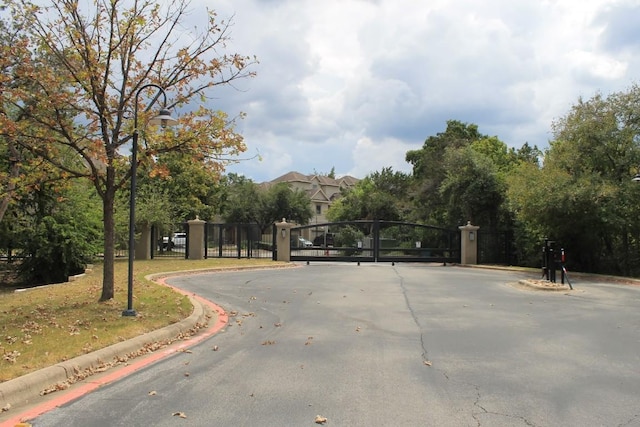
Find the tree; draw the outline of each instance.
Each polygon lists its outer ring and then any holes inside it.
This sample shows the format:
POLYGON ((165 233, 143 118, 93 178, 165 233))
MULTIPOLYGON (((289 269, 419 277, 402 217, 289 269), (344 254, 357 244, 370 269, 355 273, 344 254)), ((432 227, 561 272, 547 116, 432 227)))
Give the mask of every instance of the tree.
POLYGON ((250 223, 256 223, 263 233, 276 222, 281 221, 283 217, 290 222, 296 222, 300 224, 307 224, 313 215, 310 205, 311 201, 308 195, 300 190, 294 190, 286 183, 280 183, 266 187, 257 185, 250 180, 243 177, 234 176, 234 181, 228 190, 228 194, 223 215, 227 222, 250 223))
POLYGON ((21 228, 22 250, 26 256, 20 266, 21 277, 28 284, 59 283, 67 281, 69 276, 84 272, 86 265, 98 251, 102 242, 100 209, 93 191, 88 187, 86 182, 72 182, 63 190, 53 190, 47 185, 43 185, 36 191, 31 192, 29 196, 21 201, 22 208, 32 214, 22 216, 23 223, 21 228))
POLYGON ((161 188, 165 191, 173 217, 174 222, 182 223, 190 219, 198 217, 204 220, 212 220, 219 211, 220 183, 222 179, 219 171, 205 168, 179 153, 172 152, 160 155, 156 160, 157 165, 167 172, 150 177, 147 173, 141 180, 144 185, 157 188, 161 188))
POLYGON ((140 163, 149 165, 150 174, 156 173, 155 160, 162 153, 178 152, 204 168, 220 172, 229 158, 245 150, 242 137, 234 131, 235 119, 205 106, 211 89, 253 75, 250 69, 255 59, 237 54, 221 54, 229 40, 230 22, 219 21, 214 11, 208 11, 203 31, 194 27, 187 38, 185 28, 189 2, 181 0, 160 5, 149 0, 125 0, 97 1, 93 9, 74 0, 53 0, 42 5, 25 0, 9 0, 4 3, 10 8, 13 26, 31 42, 18 52, 23 61, 13 68, 12 81, 30 83, 3 86, 2 100, 26 120, 17 121, 6 115, 0 115, 0 125, 3 135, 60 170, 65 176, 90 180, 103 203, 104 239, 104 271, 101 301, 114 297, 114 206, 118 190, 125 188, 130 176, 130 160, 123 155, 131 142, 134 105, 140 93, 139 123, 146 123, 153 112, 146 110, 160 95, 153 90, 140 92, 145 85, 152 84, 164 88, 170 100, 166 106, 181 109, 179 128, 155 136, 153 128, 141 126, 140 163), (59 162, 59 154, 65 146, 81 159, 72 166, 59 162))
POLYGON ((544 236, 559 242, 567 252, 570 266, 583 271, 595 271, 613 274, 628 274, 638 272, 640 251, 640 225, 637 220, 637 206, 640 199, 640 188, 635 188, 631 178, 635 173, 640 157, 640 87, 634 85, 629 90, 605 96, 597 94, 588 100, 579 99, 566 115, 556 120, 553 125, 554 138, 545 154, 542 168, 532 164, 522 164, 509 179, 509 200, 520 227, 528 231, 539 244, 544 236))
POLYGON ((410 182, 409 176, 401 172, 394 172, 391 167, 387 167, 378 172, 374 172, 358 182, 355 186, 343 192, 342 196, 332 204, 327 214, 328 218, 333 221, 374 220, 374 219, 394 221, 404 219, 406 214, 407 195, 410 182))
POLYGON ((39 158, 18 144, 16 140, 8 135, 13 133, 15 124, 25 122, 28 116, 22 112, 29 106, 17 108, 11 104, 5 94, 25 88, 33 88, 33 82, 16 71, 29 59, 28 40, 24 35, 12 27, 10 23, 0 20, 0 122, 4 127, 0 131, 0 224, 11 205, 43 183, 52 183, 60 179, 60 174, 39 158))
POLYGON ((456 120, 448 120, 445 132, 439 133, 426 139, 421 149, 408 151, 405 159, 413 166, 413 187, 411 191, 415 221, 429 222, 453 227, 459 225, 464 218, 450 218, 447 214, 447 202, 443 197, 440 189, 447 175, 448 169, 453 165, 445 163, 445 153, 449 150, 453 150, 466 147, 488 137, 479 133, 477 125, 471 124, 466 124, 456 120))
POLYGON ((473 145, 464 148, 452 149, 446 149, 443 163, 446 167, 446 175, 439 188, 439 192, 444 202, 445 221, 449 224, 470 221, 474 224, 481 224, 489 229, 494 229, 498 228, 502 215, 506 184, 498 172, 499 164, 503 162, 503 158, 495 159, 488 155, 477 152, 473 145))

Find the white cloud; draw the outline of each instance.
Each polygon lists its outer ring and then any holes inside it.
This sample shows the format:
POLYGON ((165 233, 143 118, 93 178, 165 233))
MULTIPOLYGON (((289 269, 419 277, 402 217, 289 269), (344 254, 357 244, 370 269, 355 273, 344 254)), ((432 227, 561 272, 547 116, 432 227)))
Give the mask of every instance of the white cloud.
MULTIPOLYGON (((258 55, 257 78, 238 84, 243 91, 223 90, 218 93, 220 107, 232 115, 244 110, 248 115, 240 126, 252 154, 257 150, 263 155, 263 162, 247 162, 232 168, 259 181, 271 179, 291 170, 327 172, 334 166, 337 173, 361 176, 389 165, 396 170, 410 169, 404 161, 406 150, 419 148, 427 137, 443 131, 449 118, 477 124, 482 133, 495 135, 513 147, 525 143, 547 146, 552 121, 568 112, 578 98, 626 89, 638 78, 640 43, 640 6, 636 0, 518 0, 433 0, 425 3, 412 0, 226 0, 214 4, 220 18, 235 14, 230 51, 258 55)), ((194 10, 205 6, 202 0, 193 2, 194 10)))
POLYGON ((399 171, 407 173, 411 173, 411 166, 404 161, 404 157, 407 151, 412 150, 419 149, 422 144, 412 145, 400 140, 392 138, 387 138, 376 143, 367 137, 363 137, 357 141, 352 151, 353 168, 346 173, 356 177, 363 177, 375 171, 379 171, 386 167, 391 167, 395 171, 399 171))

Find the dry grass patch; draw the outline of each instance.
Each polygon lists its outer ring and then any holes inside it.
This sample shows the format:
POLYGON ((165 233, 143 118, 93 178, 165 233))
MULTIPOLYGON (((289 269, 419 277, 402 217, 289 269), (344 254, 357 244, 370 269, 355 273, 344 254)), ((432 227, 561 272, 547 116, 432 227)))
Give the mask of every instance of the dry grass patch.
POLYGON ((191 314, 193 307, 187 297, 171 289, 144 279, 147 275, 164 272, 184 271, 223 267, 272 266, 278 264, 266 259, 240 260, 234 259, 186 260, 181 259, 136 261, 134 271, 134 307, 139 316, 133 317, 123 317, 122 312, 127 306, 127 260, 115 262, 115 299, 105 302, 98 302, 102 288, 102 266, 96 266, 92 272, 72 282, 47 286, 14 293, 0 293, 0 383, 28 373, 180 321, 191 314))

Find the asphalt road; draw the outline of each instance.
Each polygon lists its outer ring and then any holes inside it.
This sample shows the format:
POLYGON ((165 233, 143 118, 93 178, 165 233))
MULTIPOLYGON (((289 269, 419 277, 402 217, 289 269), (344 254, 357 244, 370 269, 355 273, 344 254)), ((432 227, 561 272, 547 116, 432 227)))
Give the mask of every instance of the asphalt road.
POLYGON ((317 264, 300 268, 207 274, 170 279, 170 283, 216 302, 231 314, 228 328, 191 349, 160 361, 136 373, 30 421, 33 426, 312 426, 319 414, 331 426, 640 426, 640 287, 574 281, 574 292, 543 292, 515 286, 522 273, 414 264, 317 264))

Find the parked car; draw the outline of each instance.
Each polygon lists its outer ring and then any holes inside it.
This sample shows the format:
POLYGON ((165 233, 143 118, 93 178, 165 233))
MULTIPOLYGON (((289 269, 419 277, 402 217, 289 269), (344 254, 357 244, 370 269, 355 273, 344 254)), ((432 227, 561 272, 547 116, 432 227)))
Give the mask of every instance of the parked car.
POLYGON ((313 245, 314 244, 310 241, 301 237, 299 237, 298 240, 298 246, 303 247, 312 247, 313 245))
POLYGON ((334 246, 334 235, 330 233, 326 233, 315 237, 313 241, 313 246, 334 246))
POLYGON ((302 237, 292 237, 291 240, 291 247, 296 248, 301 248, 314 246, 312 242, 302 237))
POLYGON ((167 236, 163 237, 163 241, 162 245, 164 250, 171 250, 174 248, 182 248, 186 247, 186 243, 187 233, 185 232, 176 232, 172 235, 171 239, 167 236))

